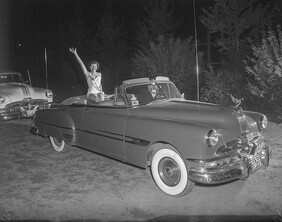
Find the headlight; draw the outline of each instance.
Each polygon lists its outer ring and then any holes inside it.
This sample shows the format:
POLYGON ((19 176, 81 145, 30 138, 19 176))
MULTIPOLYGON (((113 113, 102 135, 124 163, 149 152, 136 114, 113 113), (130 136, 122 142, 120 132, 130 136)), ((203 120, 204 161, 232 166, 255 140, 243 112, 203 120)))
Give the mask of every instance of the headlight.
POLYGON ((50 90, 48 90, 48 92, 47 90, 45 94, 47 98, 51 98, 53 95, 52 91, 50 90))
POLYGON ((219 135, 216 130, 210 130, 207 135, 206 138, 206 142, 208 146, 208 147, 212 147, 216 145, 218 141, 219 135))
POLYGON ((0 104, 4 103, 6 100, 5 96, 0 95, 0 104))
POLYGON ((266 129, 268 124, 268 121, 266 116, 264 115, 260 118, 259 123, 258 125, 260 130, 266 129))

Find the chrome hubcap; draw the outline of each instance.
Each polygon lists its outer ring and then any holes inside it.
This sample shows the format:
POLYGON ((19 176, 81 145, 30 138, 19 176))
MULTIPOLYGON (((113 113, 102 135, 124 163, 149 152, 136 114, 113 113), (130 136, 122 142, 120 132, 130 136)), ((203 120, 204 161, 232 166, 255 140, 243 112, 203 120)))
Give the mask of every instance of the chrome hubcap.
POLYGON ((177 163, 172 159, 168 157, 164 157, 166 158, 161 159, 160 163, 159 161, 158 170, 159 174, 163 182, 168 186, 176 186, 179 182, 181 178, 181 172, 179 167, 177 163))
POLYGON ((53 138, 54 142, 57 146, 60 146, 62 144, 62 140, 55 138, 53 138))

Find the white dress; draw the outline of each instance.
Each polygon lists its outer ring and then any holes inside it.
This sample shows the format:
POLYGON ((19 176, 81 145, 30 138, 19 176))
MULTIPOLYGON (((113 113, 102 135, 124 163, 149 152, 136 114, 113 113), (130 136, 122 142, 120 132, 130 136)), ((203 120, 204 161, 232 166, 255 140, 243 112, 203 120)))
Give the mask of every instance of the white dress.
POLYGON ((101 73, 98 73, 98 76, 95 77, 92 73, 88 72, 86 75, 87 82, 88 86, 88 90, 87 95, 88 96, 91 94, 97 95, 99 93, 103 93, 102 89, 101 80, 101 73))

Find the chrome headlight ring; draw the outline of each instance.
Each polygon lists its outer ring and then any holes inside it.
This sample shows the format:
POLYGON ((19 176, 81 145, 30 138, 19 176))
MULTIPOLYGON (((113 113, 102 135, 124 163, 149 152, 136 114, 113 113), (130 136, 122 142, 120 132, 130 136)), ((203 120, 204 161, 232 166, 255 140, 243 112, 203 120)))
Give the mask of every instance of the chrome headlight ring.
POLYGON ((208 147, 214 147, 217 143, 219 139, 219 135, 220 135, 217 131, 213 129, 214 130, 210 130, 207 134, 205 138, 206 140, 206 142, 208 147))
POLYGON ((268 124, 268 120, 266 116, 264 115, 262 115, 260 119, 258 124, 259 130, 261 130, 266 129, 268 124))
POLYGON ((53 94, 51 90, 47 90, 45 93, 45 96, 48 98, 52 98, 53 96, 53 94))

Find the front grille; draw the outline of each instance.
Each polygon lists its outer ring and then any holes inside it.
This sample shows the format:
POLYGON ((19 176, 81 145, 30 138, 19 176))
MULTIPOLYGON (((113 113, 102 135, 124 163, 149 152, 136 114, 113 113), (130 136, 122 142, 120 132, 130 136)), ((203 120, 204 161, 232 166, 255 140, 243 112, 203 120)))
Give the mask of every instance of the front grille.
POLYGON ((22 116, 23 117, 29 117, 33 116, 35 112, 39 109, 49 108, 49 105, 47 100, 37 99, 33 100, 26 100, 14 102, 7 105, 6 106, 2 111, 1 114, 4 115, 11 115, 18 114, 22 116))
POLYGON ((42 105, 48 103, 48 101, 43 99, 31 99, 29 100, 25 100, 13 102, 9 104, 7 104, 5 108, 9 108, 26 107, 31 106, 42 105))
POLYGON ((253 171, 257 169, 262 166, 261 157, 260 155, 258 155, 254 156, 255 157, 249 159, 249 163, 251 166, 251 170, 253 171))

